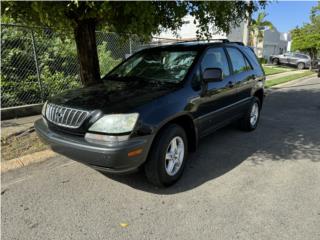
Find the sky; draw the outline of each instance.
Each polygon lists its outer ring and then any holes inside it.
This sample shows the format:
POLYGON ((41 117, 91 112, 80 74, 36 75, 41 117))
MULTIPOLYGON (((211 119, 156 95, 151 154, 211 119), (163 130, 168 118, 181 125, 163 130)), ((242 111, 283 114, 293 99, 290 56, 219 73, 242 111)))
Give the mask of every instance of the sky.
MULTIPOLYGON (((274 26, 278 29, 279 32, 287 32, 291 30, 297 26, 301 26, 305 23, 309 22, 310 11, 312 7, 317 5, 317 1, 279 1, 273 2, 268 4, 264 11, 268 13, 266 19, 272 22, 274 26)), ((255 13, 254 17, 257 15, 255 13)))

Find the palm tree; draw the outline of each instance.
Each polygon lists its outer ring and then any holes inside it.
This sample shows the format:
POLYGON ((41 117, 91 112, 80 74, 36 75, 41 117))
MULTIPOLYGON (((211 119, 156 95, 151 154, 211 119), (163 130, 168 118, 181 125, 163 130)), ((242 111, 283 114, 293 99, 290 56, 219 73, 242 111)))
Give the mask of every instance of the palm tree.
POLYGON ((264 35, 263 32, 266 28, 273 30, 274 28, 273 24, 269 21, 265 20, 265 18, 267 15, 268 14, 264 12, 260 12, 257 17, 257 19, 253 19, 251 20, 249 28, 250 32, 250 45, 256 47, 257 47, 258 43, 262 41, 264 35))

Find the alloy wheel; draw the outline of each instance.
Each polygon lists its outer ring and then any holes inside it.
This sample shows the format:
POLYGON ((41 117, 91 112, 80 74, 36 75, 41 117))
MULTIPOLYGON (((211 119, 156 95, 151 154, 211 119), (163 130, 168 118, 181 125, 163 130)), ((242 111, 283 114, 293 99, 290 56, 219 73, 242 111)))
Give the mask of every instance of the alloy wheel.
POLYGON ((180 169, 182 165, 184 159, 184 155, 185 149, 184 142, 182 138, 178 136, 175 136, 170 142, 166 152, 165 159, 165 167, 166 173, 170 176, 174 176, 180 169))
POLYGON ((252 106, 251 112, 250 115, 250 122, 251 126, 255 126, 255 125, 257 122, 259 115, 259 106, 257 102, 255 102, 252 106))

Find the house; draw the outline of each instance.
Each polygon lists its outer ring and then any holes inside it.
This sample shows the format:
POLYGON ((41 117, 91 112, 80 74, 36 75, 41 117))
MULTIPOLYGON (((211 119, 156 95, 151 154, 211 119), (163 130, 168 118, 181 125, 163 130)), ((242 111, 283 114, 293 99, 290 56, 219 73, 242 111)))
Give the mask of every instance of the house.
POLYGON ((267 29, 262 32, 263 38, 262 38, 258 40, 257 38, 253 39, 253 43, 255 52, 258 57, 261 58, 269 59, 270 56, 284 53, 288 51, 290 51, 291 42, 290 35, 289 33, 283 33, 279 32, 276 28, 272 29, 267 29))
MULTIPOLYGON (((163 32, 159 35, 154 38, 155 41, 159 41, 168 42, 176 40, 183 41, 196 40, 197 38, 197 32, 198 28, 194 22, 194 18, 192 16, 188 15, 182 20, 185 22, 181 28, 176 32, 178 33, 174 33, 171 31, 165 31, 163 32)), ((246 42, 244 38, 245 34, 245 32, 247 29, 247 25, 243 22, 242 22, 239 27, 233 28, 230 33, 231 34, 227 34, 223 32, 219 32, 215 29, 213 25, 209 26, 209 30, 212 34, 212 39, 228 39, 231 41, 246 42)))
MULTIPOLYGON (((269 56, 275 54, 280 54, 285 52, 290 51, 290 33, 281 33, 275 28, 272 30, 268 29, 263 31, 263 38, 258 40, 255 38, 251 39, 255 53, 260 58, 269 59, 269 56)), ((154 37, 153 42, 157 44, 165 44, 174 42, 178 40, 181 41, 197 40, 197 26, 194 22, 194 18, 189 15, 183 19, 185 23, 184 22, 183 26, 175 33, 171 31, 163 31, 159 36, 154 37)), ((209 26, 209 30, 212 35, 211 39, 228 39, 231 41, 243 42, 246 43, 248 38, 248 25, 246 21, 239 23, 239 26, 232 29, 229 34, 223 32, 219 32, 215 29, 213 25, 209 26)))

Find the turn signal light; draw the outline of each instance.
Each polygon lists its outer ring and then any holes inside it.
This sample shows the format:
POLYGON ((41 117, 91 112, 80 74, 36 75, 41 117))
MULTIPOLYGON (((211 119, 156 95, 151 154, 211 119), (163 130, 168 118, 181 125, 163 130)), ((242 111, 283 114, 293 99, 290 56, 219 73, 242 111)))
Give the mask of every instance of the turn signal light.
POLYGON ((141 148, 134 150, 128 153, 128 157, 133 157, 141 154, 143 150, 144 149, 141 148))

